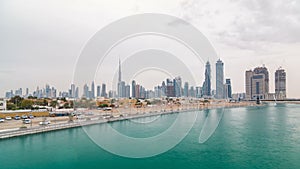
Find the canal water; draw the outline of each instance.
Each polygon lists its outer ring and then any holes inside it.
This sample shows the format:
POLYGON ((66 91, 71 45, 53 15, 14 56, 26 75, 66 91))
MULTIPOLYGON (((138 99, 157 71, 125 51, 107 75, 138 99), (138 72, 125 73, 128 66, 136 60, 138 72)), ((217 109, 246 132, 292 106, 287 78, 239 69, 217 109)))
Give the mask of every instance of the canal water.
MULTIPOLYGON (((127 120, 104 124, 94 125, 82 128, 77 128, 0 140, 0 168, 7 169, 61 169, 65 168, 76 169, 93 169, 97 168, 106 169, 113 169, 117 168, 128 169, 151 169, 155 168, 170 169, 180 169, 184 168, 205 169, 217 168, 228 169, 251 169, 255 168, 264 169, 272 169, 277 168, 288 169, 300 169, 300 105, 288 104, 278 104, 275 106, 270 104, 258 107, 252 107, 230 108, 215 110, 205 110, 197 112, 196 120, 187 119, 186 121, 181 119, 179 124, 182 129, 193 123, 192 127, 185 137, 167 151, 151 157, 143 158, 132 158, 121 156, 117 153, 112 152, 98 144, 97 139, 93 139, 89 133, 93 131, 97 132, 103 139, 109 138, 110 136, 106 129, 110 128, 130 138, 152 138, 160 134, 169 129, 179 116, 178 113, 132 120, 127 120), (202 143, 199 143, 199 139, 202 129, 210 125, 205 123, 215 123, 219 121, 219 124, 213 130, 212 135, 202 143), (209 115, 214 113, 219 113, 217 118, 209 115)), ((127 152, 135 147, 117 139, 111 139, 111 145, 117 146, 121 149, 126 147, 127 152)), ((158 145, 164 146, 168 145, 168 141, 163 143, 155 142, 140 149, 141 152, 158 145)), ((175 135, 181 130, 174 130, 172 134, 175 135)), ((176 137, 170 137, 170 143, 176 137)))

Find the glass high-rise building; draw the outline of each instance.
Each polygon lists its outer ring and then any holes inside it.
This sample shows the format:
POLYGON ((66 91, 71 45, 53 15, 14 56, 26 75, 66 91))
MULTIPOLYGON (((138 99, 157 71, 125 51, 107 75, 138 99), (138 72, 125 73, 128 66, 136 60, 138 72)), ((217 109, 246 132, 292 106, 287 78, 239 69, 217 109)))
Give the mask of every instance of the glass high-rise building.
POLYGON ((218 99, 223 99, 224 97, 224 63, 219 59, 216 64, 216 96, 214 96, 218 99))
POLYGON ((103 83, 101 89, 102 87, 101 96, 102 97, 107 97, 106 88, 106 84, 103 83))
POLYGON ((187 82, 184 83, 184 88, 183 93, 184 97, 189 97, 189 83, 187 82))
POLYGON ((208 96, 211 96, 211 66, 208 60, 206 64, 205 75, 205 81, 204 81, 202 89, 203 89, 203 94, 204 98, 206 96, 210 97, 208 96))
POLYGON ((91 85, 91 93, 90 98, 93 99, 95 98, 95 87, 94 80, 91 85))
POLYGON ((99 84, 97 87, 97 97, 101 97, 101 86, 99 84))
POLYGON ((173 81, 174 88, 175 92, 175 97, 181 97, 182 93, 182 82, 181 77, 176 77, 173 81))

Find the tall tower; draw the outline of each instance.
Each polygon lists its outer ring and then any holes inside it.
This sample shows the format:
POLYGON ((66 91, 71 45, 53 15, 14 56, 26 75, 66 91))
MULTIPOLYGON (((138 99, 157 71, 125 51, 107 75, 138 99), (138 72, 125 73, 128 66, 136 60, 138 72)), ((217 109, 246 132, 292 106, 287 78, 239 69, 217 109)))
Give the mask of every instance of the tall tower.
POLYGON ((103 83, 101 89, 102 87, 101 96, 102 97, 107 97, 106 88, 106 84, 103 83))
POLYGON ((247 100, 251 100, 252 98, 252 81, 253 71, 251 70, 249 70, 245 72, 245 84, 246 98, 247 100))
POLYGON ((263 74, 265 75, 264 84, 265 92, 268 93, 269 93, 269 74, 268 70, 265 66, 264 64, 263 67, 258 67, 254 69, 254 73, 257 74, 263 74))
POLYGON ((99 84, 97 87, 97 97, 101 97, 101 86, 99 84))
POLYGON ((232 92, 231 79, 226 79, 226 84, 225 82, 226 86, 225 84, 226 88, 225 90, 226 90, 225 98, 232 98, 232 92))
POLYGON ((245 81, 246 95, 246 99, 258 99, 256 98, 262 99, 266 99, 269 92, 269 74, 268 69, 264 66, 262 67, 256 67, 252 72, 251 70, 247 71, 246 70, 245 77, 246 75, 245 81))
POLYGON ((189 97, 189 84, 190 83, 186 82, 184 84, 184 95, 185 97, 189 97))
POLYGON ((136 89, 135 91, 136 87, 136 83, 134 79, 132 82, 132 87, 131 85, 132 89, 132 95, 131 95, 134 99, 136 96, 136 89))
POLYGON ((224 91, 223 93, 224 87, 224 63, 219 59, 216 64, 216 97, 217 99, 221 99, 224 98, 224 91))
POLYGON ((203 95, 206 96, 211 96, 211 67, 209 62, 208 60, 206 64, 205 75, 205 80, 203 84, 203 95))
POLYGON ((121 74, 121 62, 119 57, 119 68, 118 77, 117 90, 118 94, 117 92, 119 98, 124 97, 123 92, 124 88, 123 90, 123 86, 121 74))
POLYGON ((181 77, 177 76, 179 77, 176 77, 173 81, 174 88, 175 92, 175 96, 177 97, 181 97, 182 93, 182 82, 181 77))
POLYGON ((280 67, 277 71, 276 69, 275 76, 275 91, 276 99, 286 99, 286 74, 285 70, 280 67))
POLYGON ((90 98, 93 99, 95 98, 95 85, 94 81, 92 81, 91 88, 91 94, 90 98))

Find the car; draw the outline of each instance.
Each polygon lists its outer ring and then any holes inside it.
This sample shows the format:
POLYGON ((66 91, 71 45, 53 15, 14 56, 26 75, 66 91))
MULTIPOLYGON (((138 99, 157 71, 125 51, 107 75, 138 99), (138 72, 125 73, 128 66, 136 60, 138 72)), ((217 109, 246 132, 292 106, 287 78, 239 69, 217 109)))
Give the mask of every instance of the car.
POLYGON ((29 117, 26 115, 22 115, 21 118, 23 119, 27 119, 29 117))
POLYGON ((9 116, 6 116, 5 119, 7 120, 11 120, 13 119, 9 116))
POLYGON ((13 118, 16 120, 20 120, 21 119, 20 116, 17 115, 13 118))
POLYGON ((5 120, 1 118, 0 119, 0 123, 4 122, 5 120))
POLYGON ((30 124, 31 122, 31 120, 29 119, 24 119, 23 123, 26 124, 30 124))
POLYGON ((33 115, 29 115, 28 117, 29 119, 33 119, 35 117, 33 115))
POLYGON ((94 115, 93 112, 87 112, 86 115, 90 115, 88 116, 94 115))
POLYGON ((38 124, 43 125, 48 125, 52 122, 48 121, 42 121, 38 124))

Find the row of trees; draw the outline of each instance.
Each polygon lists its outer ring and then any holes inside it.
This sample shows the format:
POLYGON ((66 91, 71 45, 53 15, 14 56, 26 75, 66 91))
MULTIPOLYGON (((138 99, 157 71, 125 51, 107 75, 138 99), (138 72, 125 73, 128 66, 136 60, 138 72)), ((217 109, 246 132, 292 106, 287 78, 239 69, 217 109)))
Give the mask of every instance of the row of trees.
POLYGON ((59 98, 55 100, 45 98, 41 99, 37 99, 36 97, 30 97, 26 98, 26 99, 19 96, 14 96, 16 97, 12 97, 7 103, 7 110, 15 110, 30 109, 34 110, 35 109, 39 109, 39 107, 48 106, 55 108, 72 108, 73 106, 73 102, 70 102, 68 101, 64 98, 59 98), (59 104, 60 103, 62 104, 59 104))

